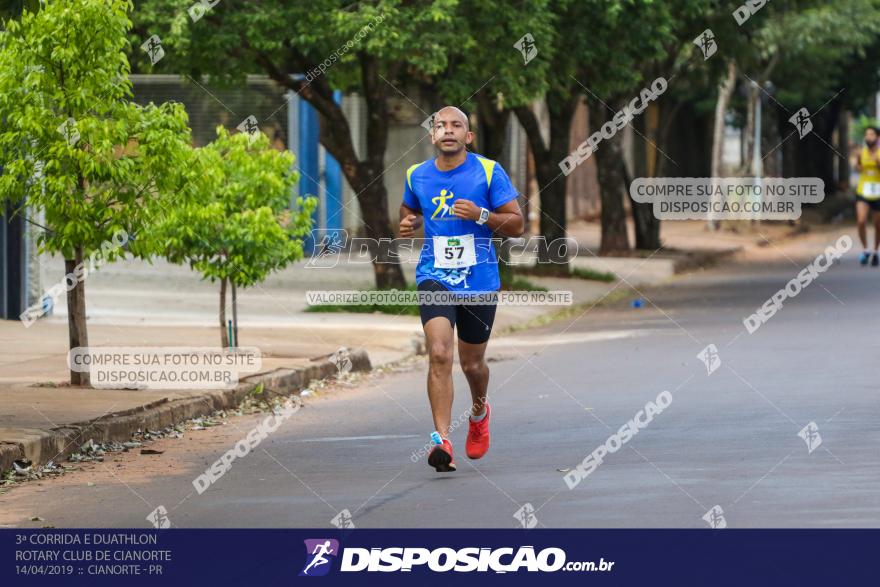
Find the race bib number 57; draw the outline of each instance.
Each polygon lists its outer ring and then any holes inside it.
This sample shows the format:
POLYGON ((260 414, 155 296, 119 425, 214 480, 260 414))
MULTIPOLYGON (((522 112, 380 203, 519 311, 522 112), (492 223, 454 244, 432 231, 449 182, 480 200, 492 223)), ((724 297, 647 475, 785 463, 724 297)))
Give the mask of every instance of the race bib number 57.
POLYGON ((459 268, 471 266, 476 264, 476 258, 474 240, 474 235, 461 235, 457 236, 433 236, 434 254, 434 266, 438 268, 459 268))

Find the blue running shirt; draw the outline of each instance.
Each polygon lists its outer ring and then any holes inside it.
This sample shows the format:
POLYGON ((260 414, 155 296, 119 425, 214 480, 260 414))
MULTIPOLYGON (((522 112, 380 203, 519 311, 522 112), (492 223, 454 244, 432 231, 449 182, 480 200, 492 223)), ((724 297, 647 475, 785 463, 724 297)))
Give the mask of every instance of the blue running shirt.
POLYGON ((517 192, 503 168, 496 162, 467 151, 465 162, 452 170, 444 171, 438 170, 434 158, 408 168, 402 203, 414 210, 421 210, 424 218, 425 238, 416 272, 416 284, 428 279, 435 279, 454 292, 473 293, 497 291, 501 287, 495 250, 491 241, 492 233, 488 226, 456 217, 451 209, 458 198, 472 201, 475 205, 492 211, 517 197, 517 192), (433 236, 451 237, 473 235, 477 264, 459 268, 447 268, 435 267, 433 236))

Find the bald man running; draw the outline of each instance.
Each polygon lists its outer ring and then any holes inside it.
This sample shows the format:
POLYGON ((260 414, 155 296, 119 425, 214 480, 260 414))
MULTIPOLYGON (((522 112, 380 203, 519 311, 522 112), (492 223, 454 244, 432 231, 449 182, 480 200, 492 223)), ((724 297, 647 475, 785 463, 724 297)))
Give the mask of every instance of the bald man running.
POLYGON ((469 384, 472 404, 465 452, 470 459, 479 459, 489 450, 489 409, 487 398, 489 372, 485 354, 495 315, 496 303, 465 304, 457 301, 484 301, 501 287, 496 255, 491 240, 493 232, 505 237, 520 237, 524 230, 524 221, 517 199, 518 195, 501 165, 466 150, 474 137, 465 114, 457 108, 448 105, 434 114, 431 138, 438 156, 408 168, 400 214, 400 237, 411 238, 424 223, 425 239, 416 272, 416 281, 420 296, 420 314, 426 338, 429 361, 427 388, 435 428, 443 442, 434 446, 427 462, 439 472, 455 471, 456 467, 449 435, 454 392, 452 378, 454 330, 458 328, 458 355, 461 368, 469 384), (440 292, 451 298, 444 303, 433 303, 429 292, 440 292))

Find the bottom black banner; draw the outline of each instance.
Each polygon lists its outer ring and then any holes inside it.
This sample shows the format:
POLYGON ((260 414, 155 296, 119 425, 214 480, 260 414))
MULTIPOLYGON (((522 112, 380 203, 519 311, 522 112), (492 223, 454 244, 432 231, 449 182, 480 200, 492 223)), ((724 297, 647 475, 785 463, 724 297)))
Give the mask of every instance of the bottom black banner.
POLYGON ((790 529, 712 530, 502 530, 482 529, 334 530, 180 529, 154 530, 124 529, 1 530, 3 585, 244 585, 337 584, 361 584, 367 581, 404 586, 417 581, 430 585, 455 581, 457 585, 549 583, 612 585, 634 585, 638 582, 691 585, 841 585, 858 579, 875 581, 880 530, 794 530, 790 529))

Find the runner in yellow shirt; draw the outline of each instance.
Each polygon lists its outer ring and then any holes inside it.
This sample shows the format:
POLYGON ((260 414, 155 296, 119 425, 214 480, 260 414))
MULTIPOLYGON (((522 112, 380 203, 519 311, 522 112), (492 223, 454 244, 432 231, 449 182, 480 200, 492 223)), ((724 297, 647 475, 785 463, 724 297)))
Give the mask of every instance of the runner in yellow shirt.
POLYGON ((865 145, 861 150, 855 162, 855 168, 860 174, 856 192, 856 213, 858 232, 864 251, 860 257, 860 265, 867 265, 870 259, 872 267, 880 265, 878 257, 878 246, 880 246, 880 149, 878 149, 878 129, 874 127, 867 127, 864 135, 865 145), (867 238, 867 223, 869 212, 873 212, 874 234, 874 244, 873 251, 868 249, 867 238))

